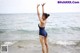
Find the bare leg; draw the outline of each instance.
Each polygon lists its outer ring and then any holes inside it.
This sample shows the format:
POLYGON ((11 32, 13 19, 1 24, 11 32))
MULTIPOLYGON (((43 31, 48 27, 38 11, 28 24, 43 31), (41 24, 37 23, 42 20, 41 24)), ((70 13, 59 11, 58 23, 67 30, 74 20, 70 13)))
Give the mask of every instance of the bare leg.
POLYGON ((47 37, 45 37, 44 40, 46 48, 46 53, 48 53, 48 46, 47 37))
POLYGON ((44 37, 40 35, 40 42, 42 46, 42 52, 45 53, 45 46, 44 37))

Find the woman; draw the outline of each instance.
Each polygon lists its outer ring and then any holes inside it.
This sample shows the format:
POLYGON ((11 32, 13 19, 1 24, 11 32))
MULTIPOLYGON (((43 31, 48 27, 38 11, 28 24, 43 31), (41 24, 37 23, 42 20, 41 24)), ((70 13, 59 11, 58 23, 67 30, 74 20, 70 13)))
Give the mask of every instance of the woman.
POLYGON ((40 23, 38 24, 39 30, 39 34, 40 42, 42 46, 42 52, 44 53, 48 53, 48 49, 47 36, 47 32, 45 30, 46 20, 49 16, 49 14, 45 13, 44 12, 44 7, 45 3, 43 4, 42 5, 42 17, 40 17, 39 9, 38 8, 40 5, 38 3, 37 8, 37 13, 40 23))

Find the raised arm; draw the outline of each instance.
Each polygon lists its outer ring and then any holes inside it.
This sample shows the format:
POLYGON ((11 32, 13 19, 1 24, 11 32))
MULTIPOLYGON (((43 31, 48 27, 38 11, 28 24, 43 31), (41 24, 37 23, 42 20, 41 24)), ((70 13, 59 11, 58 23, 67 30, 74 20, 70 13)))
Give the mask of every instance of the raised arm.
POLYGON ((44 7, 45 3, 43 3, 42 6, 42 15, 44 12, 44 7))
POLYGON ((38 18, 40 18, 40 14, 39 9, 38 9, 40 5, 38 3, 37 8, 37 12, 38 18))
POLYGON ((37 14, 40 22, 43 23, 44 23, 43 19, 40 17, 40 13, 38 8, 39 8, 40 5, 38 3, 37 8, 37 14))

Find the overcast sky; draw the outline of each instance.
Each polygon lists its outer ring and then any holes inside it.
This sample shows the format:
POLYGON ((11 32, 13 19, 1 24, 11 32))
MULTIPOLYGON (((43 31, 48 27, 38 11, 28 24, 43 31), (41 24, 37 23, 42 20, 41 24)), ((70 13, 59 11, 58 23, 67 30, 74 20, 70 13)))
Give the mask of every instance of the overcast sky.
MULTIPOLYGON (((80 12, 80 4, 59 4, 57 3, 58 0, 0 0, 0 13, 36 13, 36 6, 38 4, 44 3, 45 1, 46 5, 45 5, 45 12, 49 12, 49 13, 55 13, 55 12, 80 12)), ((41 7, 40 7, 40 12, 41 12, 41 7)), ((78 2, 79 0, 77 0, 78 2)), ((59 1, 60 1, 60 0, 59 1)), ((65 0, 64 1, 65 1, 65 0)), ((71 1, 71 0, 70 0, 71 1)), ((75 1, 76 1, 76 0, 75 1)))

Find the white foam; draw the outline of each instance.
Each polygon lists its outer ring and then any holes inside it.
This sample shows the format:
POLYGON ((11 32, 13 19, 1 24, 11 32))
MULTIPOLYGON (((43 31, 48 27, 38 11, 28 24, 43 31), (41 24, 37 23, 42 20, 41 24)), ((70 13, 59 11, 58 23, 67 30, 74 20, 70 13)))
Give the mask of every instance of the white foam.
POLYGON ((76 45, 76 42, 70 41, 57 41, 56 44, 65 45, 76 45))
POLYGON ((53 44, 65 45, 75 45, 80 41, 76 41, 72 40, 74 41, 66 40, 53 40, 49 39, 49 41, 53 44))
POLYGON ((13 42, 4 42, 3 46, 4 45, 8 45, 8 46, 12 45, 17 41, 13 42))

